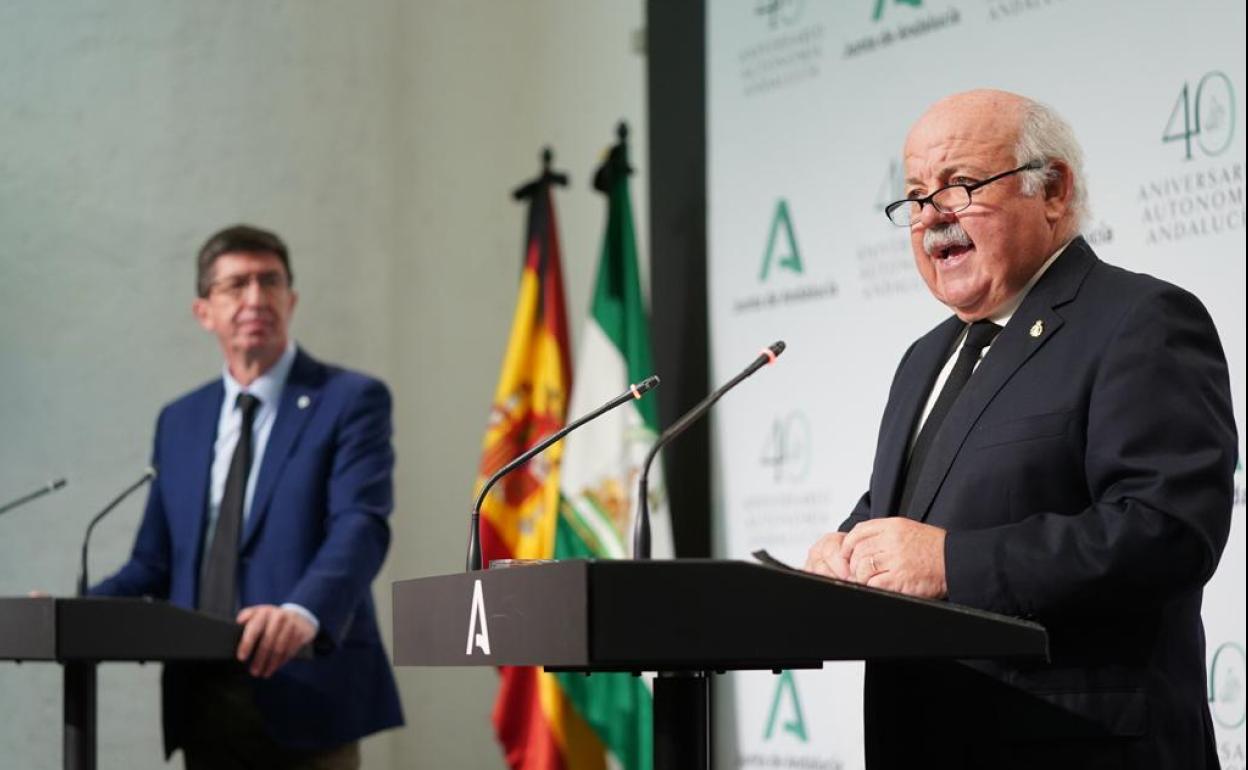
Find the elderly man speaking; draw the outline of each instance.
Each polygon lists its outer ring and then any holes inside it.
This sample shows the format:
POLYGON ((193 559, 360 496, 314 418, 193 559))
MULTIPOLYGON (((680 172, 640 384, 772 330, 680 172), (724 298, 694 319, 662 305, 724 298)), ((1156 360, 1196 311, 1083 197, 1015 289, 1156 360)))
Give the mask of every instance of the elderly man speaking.
POLYGON ((1216 567, 1230 528, 1237 443, 1225 357, 1210 315, 1193 295, 1159 279, 1107 265, 1078 234, 1087 203, 1079 148, 1069 127, 1051 109, 1016 94, 982 90, 950 96, 933 105, 911 129, 904 146, 906 198, 885 208, 892 225, 909 228, 917 267, 930 292, 954 314, 912 344, 901 358, 882 419, 869 489, 837 532, 823 536, 809 551, 806 569, 840 579, 1036 620, 1050 631, 1051 662, 874 662, 867 665, 864 702, 867 763, 870 768, 1217 768, 1206 694, 1201 589, 1216 567))

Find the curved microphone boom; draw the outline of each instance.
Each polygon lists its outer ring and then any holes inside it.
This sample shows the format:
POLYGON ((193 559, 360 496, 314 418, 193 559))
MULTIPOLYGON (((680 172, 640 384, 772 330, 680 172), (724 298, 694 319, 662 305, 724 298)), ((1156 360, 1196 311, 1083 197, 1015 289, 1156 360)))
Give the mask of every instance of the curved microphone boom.
POLYGON ((634 523, 633 542, 633 559, 649 560, 651 554, 650 521, 648 501, 648 471, 659 450, 682 433, 693 423, 699 419, 725 394, 765 365, 772 364, 785 349, 785 342, 778 341, 762 350, 759 356, 741 372, 684 414, 661 434, 645 457, 639 478, 638 495, 638 513, 634 523))
POLYGON ((0 506, 0 514, 2 514, 64 487, 67 483, 66 478, 59 478, 32 492, 22 496, 0 506))
POLYGON ((589 413, 568 424, 512 460, 497 471, 487 480, 479 493, 472 511, 466 565, 467 571, 481 570, 482 565, 482 552, 480 540, 480 509, 488 492, 497 481, 575 429, 631 400, 640 399, 645 393, 659 385, 660 381, 658 376, 652 375, 641 382, 630 386, 628 390, 589 413))
POLYGON ((113 500, 90 521, 85 533, 81 551, 81 569, 78 582, 77 596, 86 596, 88 588, 88 579, 87 560, 89 540, 93 529, 105 516, 136 490, 156 477, 158 471, 153 467, 148 467, 140 479, 128 487, 113 500))

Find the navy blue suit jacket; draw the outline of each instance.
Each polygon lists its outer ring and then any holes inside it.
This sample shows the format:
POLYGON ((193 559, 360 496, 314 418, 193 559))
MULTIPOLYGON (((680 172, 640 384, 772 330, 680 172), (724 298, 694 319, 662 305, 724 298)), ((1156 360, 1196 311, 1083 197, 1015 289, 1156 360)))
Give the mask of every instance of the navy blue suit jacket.
POLYGON ((898 511, 909 438, 935 380, 964 324, 954 316, 911 345, 898 367, 883 417, 869 488, 841 529, 866 519, 901 514, 946 529, 945 556, 949 601, 1036 620, 1050 632, 1052 663, 971 661, 954 664, 869 664, 864 705, 868 760, 873 767, 909 766, 915 750, 929 766, 1030 766, 1169 768, 1217 767, 1205 691, 1205 647, 1200 611, 1203 585, 1213 573, 1229 533, 1237 443, 1225 357, 1211 319, 1196 297, 1160 280, 1107 265, 1078 237, 1040 279, 995 341, 951 411, 931 447, 909 511, 898 511))
MULTIPOLYGON (((291 748, 327 748, 403 722, 396 686, 379 634, 370 585, 382 565, 390 539, 388 519, 393 506, 390 395, 384 384, 363 374, 325 365, 299 350, 293 363, 258 473, 252 504, 241 538, 238 581, 241 605, 296 603, 310 610, 320 621, 314 660, 293 659, 268 680, 253 680, 256 701, 273 738, 291 748)), ((153 596, 187 608, 195 608, 204 540, 210 468, 224 389, 219 378, 167 405, 158 418, 152 464, 158 469, 129 561, 118 572, 91 589, 95 595, 153 596)), ((179 746, 178 701, 181 695, 166 676, 166 750, 179 746)))

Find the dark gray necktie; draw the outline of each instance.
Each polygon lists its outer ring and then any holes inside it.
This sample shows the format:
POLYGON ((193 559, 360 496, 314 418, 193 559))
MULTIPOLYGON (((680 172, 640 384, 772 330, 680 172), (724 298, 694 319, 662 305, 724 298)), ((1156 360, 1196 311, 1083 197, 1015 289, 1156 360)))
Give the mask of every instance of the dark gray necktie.
POLYGON ((984 348, 990 345, 1002 327, 990 321, 982 320, 971 324, 957 359, 927 419, 923 425, 912 449, 907 467, 900 505, 897 514, 908 515, 911 502, 929 450, 946 417, 970 378, 984 348))
POLYGON ((259 399, 247 393, 240 393, 235 404, 242 414, 239 437, 229 468, 210 548, 203 560, 197 607, 203 612, 233 618, 236 608, 236 582, 239 540, 242 524, 248 477, 252 463, 252 434, 255 414, 260 405, 259 399))

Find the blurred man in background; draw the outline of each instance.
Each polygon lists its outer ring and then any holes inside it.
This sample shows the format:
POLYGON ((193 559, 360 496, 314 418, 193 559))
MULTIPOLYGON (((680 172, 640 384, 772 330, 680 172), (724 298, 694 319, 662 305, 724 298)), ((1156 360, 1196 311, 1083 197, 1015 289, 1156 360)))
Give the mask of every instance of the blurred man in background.
POLYGON ((166 753, 182 747, 188 768, 359 768, 359 737, 403 723, 396 687, 379 635, 370 588, 390 544, 388 520, 393 504, 390 394, 383 383, 365 375, 321 363, 296 346, 287 331, 297 302, 287 248, 275 233, 240 224, 213 234, 198 254, 194 317, 218 340, 225 363, 220 377, 164 407, 158 420, 152 462, 158 469, 129 562, 91 590, 97 595, 154 596, 188 608, 235 619, 243 628, 235 665, 168 665, 163 681, 166 753), (308 646, 315 655, 296 658, 308 646))

